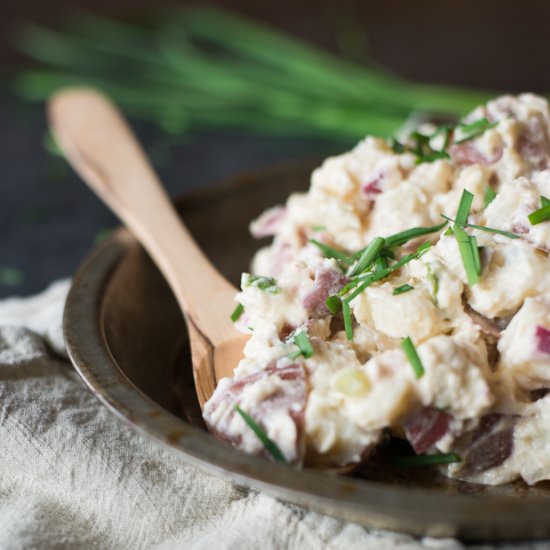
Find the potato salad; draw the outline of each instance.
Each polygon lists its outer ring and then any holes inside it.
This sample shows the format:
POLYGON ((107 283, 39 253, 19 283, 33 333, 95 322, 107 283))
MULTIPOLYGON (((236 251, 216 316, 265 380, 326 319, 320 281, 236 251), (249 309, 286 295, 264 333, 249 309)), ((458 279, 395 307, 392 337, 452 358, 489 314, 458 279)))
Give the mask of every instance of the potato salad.
POLYGON ((530 484, 550 478, 550 163, 550 114, 545 100, 532 94, 499 97, 476 109, 458 123, 441 126, 423 125, 401 141, 367 137, 350 152, 326 160, 312 175, 309 192, 290 195, 285 205, 273 206, 249 226, 256 238, 273 237, 272 242, 255 255, 250 273, 244 273, 232 318, 239 329, 250 334, 243 358, 231 378, 222 379, 203 411, 209 430, 244 451, 293 465, 347 471, 364 463, 389 436, 407 440, 411 451, 395 457, 396 466, 436 465, 446 476, 493 486, 521 478, 530 484))

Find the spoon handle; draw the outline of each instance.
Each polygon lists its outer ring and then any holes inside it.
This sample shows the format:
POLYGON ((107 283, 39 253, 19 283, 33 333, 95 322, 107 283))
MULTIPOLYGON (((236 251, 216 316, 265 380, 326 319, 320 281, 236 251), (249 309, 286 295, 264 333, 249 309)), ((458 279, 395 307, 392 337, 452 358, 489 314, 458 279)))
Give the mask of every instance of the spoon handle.
POLYGON ((235 305, 234 296, 237 290, 219 274, 196 244, 176 212, 140 146, 120 112, 103 94, 91 89, 75 88, 59 92, 50 99, 48 111, 52 132, 70 163, 80 176, 126 225, 149 253, 167 280, 189 323, 214 345, 225 340, 236 332, 228 318, 235 305))

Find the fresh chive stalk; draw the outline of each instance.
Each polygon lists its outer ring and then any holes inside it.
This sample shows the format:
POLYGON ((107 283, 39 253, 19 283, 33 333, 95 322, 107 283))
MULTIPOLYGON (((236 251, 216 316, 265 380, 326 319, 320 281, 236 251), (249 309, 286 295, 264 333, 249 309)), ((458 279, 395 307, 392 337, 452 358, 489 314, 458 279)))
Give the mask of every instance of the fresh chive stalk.
POLYGON ((235 403, 234 409, 243 419, 245 422, 255 434, 262 443, 271 456, 277 461, 287 464, 288 463, 284 455, 276 443, 270 439, 263 429, 258 425, 248 413, 241 409, 239 405, 235 403))
POLYGON ((334 315, 335 315, 340 311, 342 310, 342 303, 341 299, 337 296, 336 295, 332 295, 326 298, 326 305, 329 311, 334 315))
POLYGON ((414 287, 409 284, 404 284, 400 286, 395 288, 394 289, 392 293, 393 295, 397 295, 405 293, 410 291, 414 289, 414 287))
POLYGON ((487 186, 485 190, 484 195, 483 208, 486 209, 492 201, 496 198, 496 194, 494 190, 489 186, 487 186))
POLYGON ((405 468, 414 467, 423 467, 444 464, 455 463, 461 461, 460 457, 454 453, 442 453, 438 454, 427 454, 406 456, 394 457, 390 459, 392 465, 396 467, 401 467, 405 468))
POLYGON ((381 237, 375 237, 372 241, 364 250, 361 256, 355 265, 351 270, 349 275, 353 277, 354 276, 367 270, 376 259, 379 255, 381 250, 385 244, 385 239, 381 237))
POLYGON ((467 234, 462 227, 456 224, 453 228, 454 235, 457 242, 463 265, 466 273, 468 284, 470 286, 474 286, 479 281, 480 269, 478 269, 479 263, 479 255, 475 238, 467 234))
POLYGON ((460 227, 464 227, 467 222, 472 202, 473 202, 474 195, 465 189, 464 189, 462 194, 456 216, 455 217, 455 224, 459 225, 460 227))
POLYGON ((462 137, 454 142, 456 144, 460 144, 478 137, 482 134, 489 129, 496 127, 498 125, 498 121, 493 122, 489 122, 486 118, 482 118, 470 124, 460 124, 456 127, 459 130, 462 137))
POLYGON ((550 220, 550 205, 546 205, 528 215, 528 218, 532 226, 533 225, 537 225, 546 221, 550 220))
POLYGON ((232 313, 230 317, 230 318, 233 323, 237 322, 239 318, 240 318, 244 311, 244 306, 240 303, 238 303, 238 304, 232 313))
POLYGON ((541 207, 545 207, 550 205, 550 199, 542 195, 540 197, 541 203, 541 207))
POLYGON ((397 233, 386 238, 385 247, 388 248, 405 245, 409 241, 416 238, 441 231, 447 224, 445 221, 444 223, 430 227, 416 227, 397 233))
POLYGON ((353 328, 351 312, 350 306, 347 301, 342 301, 342 307, 344 323, 346 337, 349 341, 353 341, 353 328))
POLYGON ((322 252, 326 258, 333 258, 339 260, 345 264, 348 265, 352 263, 351 259, 343 253, 337 250, 314 239, 310 239, 309 242, 313 244, 319 248, 322 252))
MULTIPOLYGON (((476 225, 476 224, 467 223, 463 225, 466 227, 476 229, 487 232, 497 234, 513 239, 517 239, 521 238, 520 235, 515 234, 510 232, 498 229, 485 226, 476 225)), ((442 217, 451 222, 456 221, 445 215, 441 214, 442 217)), ((448 233, 451 234, 451 232, 448 233)))
POLYGON ((293 359, 303 356, 305 358, 310 358, 314 353, 314 351, 308 336, 307 332, 305 330, 301 330, 294 333, 288 341, 298 347, 298 351, 294 352, 289 355, 290 358, 293 359))
POLYGON ((421 361, 419 357, 415 347, 410 337, 407 337, 402 340, 401 345, 402 348, 413 369, 416 378, 419 379, 424 375, 425 371, 421 361))

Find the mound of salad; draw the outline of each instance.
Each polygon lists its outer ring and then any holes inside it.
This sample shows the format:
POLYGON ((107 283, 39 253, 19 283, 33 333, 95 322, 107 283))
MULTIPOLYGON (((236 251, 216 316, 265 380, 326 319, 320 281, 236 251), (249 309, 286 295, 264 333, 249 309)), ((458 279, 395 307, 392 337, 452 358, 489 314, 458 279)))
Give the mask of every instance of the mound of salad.
POLYGON ((521 479, 530 484, 550 478, 550 122, 547 101, 532 94, 500 97, 476 109, 457 124, 441 126, 422 125, 402 142, 368 137, 348 153, 328 159, 313 173, 309 192, 292 194, 285 205, 270 208, 249 226, 254 237, 273 237, 273 242, 255 255, 251 274, 244 273, 233 319, 238 328, 250 334, 245 354, 231 378, 222 379, 203 412, 210 431, 245 451, 297 466, 348 470, 365 462, 389 435, 409 441, 411 454, 396 457, 396 465, 436 465, 447 477, 494 485, 521 479))

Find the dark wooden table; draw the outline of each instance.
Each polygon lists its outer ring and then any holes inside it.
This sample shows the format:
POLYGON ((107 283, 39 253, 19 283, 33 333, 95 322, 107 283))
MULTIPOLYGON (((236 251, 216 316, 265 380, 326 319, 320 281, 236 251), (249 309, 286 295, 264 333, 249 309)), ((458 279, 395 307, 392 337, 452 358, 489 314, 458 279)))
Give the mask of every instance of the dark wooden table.
MULTIPOLYGON (((336 29, 343 24, 342 14, 348 13, 363 23, 368 32, 372 54, 383 64, 409 78, 460 85, 480 86, 507 91, 550 91, 550 72, 547 59, 550 3, 532 0, 517 2, 456 2, 426 1, 362 2, 356 1, 324 2, 279 0, 275 3, 227 0, 217 3, 267 21, 296 35, 332 50, 337 48, 336 29)), ((66 167, 46 154, 42 146, 45 122, 41 108, 20 104, 8 93, 8 73, 25 62, 6 44, 16 21, 22 17, 58 26, 69 8, 80 7, 120 17, 151 12, 152 3, 139 0, 106 0, 33 2, 29 0, 7 0, 3 5, 3 16, 0 22, 0 65, 3 85, 0 91, 0 153, 1 178, 0 221, 0 266, 16 267, 25 274, 25 281, 16 287, 0 283, 0 296, 37 292, 55 278, 70 275, 91 246, 98 231, 115 224, 115 220, 66 167)), ((174 149, 172 159, 159 170, 172 195, 227 177, 242 171, 296 158, 340 152, 342 146, 334 143, 294 139, 259 139, 254 136, 219 134, 193 136, 174 149)), ((148 148, 153 142, 151 129, 138 125, 138 132, 148 148)), ((170 2, 155 2, 156 8, 170 2)))

